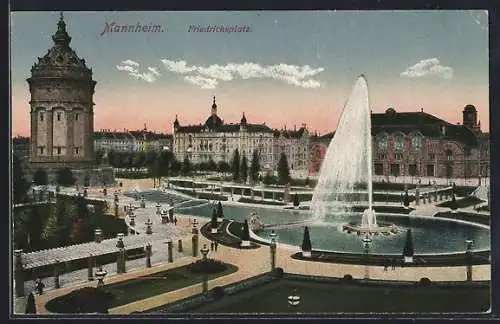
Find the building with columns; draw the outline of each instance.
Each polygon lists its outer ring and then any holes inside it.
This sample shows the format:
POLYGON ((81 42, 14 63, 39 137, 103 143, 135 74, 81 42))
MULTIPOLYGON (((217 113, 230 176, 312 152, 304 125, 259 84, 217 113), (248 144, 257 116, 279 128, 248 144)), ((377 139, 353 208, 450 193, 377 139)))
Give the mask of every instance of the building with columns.
POLYGON ((52 37, 54 44, 43 57, 38 57, 37 62, 31 67, 31 77, 27 79, 31 96, 30 105, 31 110, 30 163, 31 169, 43 168, 49 170, 56 170, 63 167, 68 167, 74 171, 77 181, 86 178, 85 182, 95 182, 99 178, 105 177, 107 182, 112 181, 112 170, 100 171, 95 168, 93 133, 94 123, 94 107, 93 96, 96 83, 92 77, 92 71, 70 46, 71 38, 66 30, 66 24, 61 13, 56 32, 52 37))
MULTIPOLYGON (((463 110, 463 124, 453 124, 426 113, 422 110, 418 112, 398 112, 393 108, 389 108, 383 113, 372 113, 373 170, 375 175, 384 176, 397 176, 455 178, 489 177, 489 133, 482 133, 476 108, 472 105, 467 105, 463 110)), ((316 138, 312 146, 309 167, 309 175, 317 175, 328 146, 334 133, 316 138)))
POLYGON ((254 150, 258 152, 262 172, 275 170, 281 153, 284 152, 287 156, 290 169, 301 168, 306 171, 309 154, 308 150, 309 146, 308 141, 309 135, 305 126, 297 130, 292 131, 280 130, 273 130, 264 123, 260 124, 249 123, 244 112, 239 123, 226 123, 218 116, 218 107, 214 96, 211 108, 211 113, 204 124, 182 126, 177 116, 174 122, 173 143, 174 152, 178 159, 182 160, 186 156, 194 163, 206 162, 210 159, 217 163, 221 161, 231 163, 235 150, 238 149, 240 156, 245 156, 250 166, 254 150))

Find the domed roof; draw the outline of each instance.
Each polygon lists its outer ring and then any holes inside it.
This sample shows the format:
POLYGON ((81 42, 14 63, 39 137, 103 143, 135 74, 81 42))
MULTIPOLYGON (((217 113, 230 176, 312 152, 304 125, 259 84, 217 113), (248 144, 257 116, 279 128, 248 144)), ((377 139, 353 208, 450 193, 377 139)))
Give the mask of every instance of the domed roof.
POLYGON ((245 116, 245 114, 244 112, 241 120, 241 124, 246 125, 247 124, 247 120, 245 116))
POLYGON ((395 114, 396 112, 396 110, 394 108, 390 107, 391 108, 386 109, 385 113, 388 114, 395 114))
POLYGON ((476 112, 477 111, 474 105, 470 104, 469 104, 464 107, 464 111, 476 112))
POLYGON ((219 127, 223 124, 223 121, 216 115, 212 115, 206 120, 205 125, 206 127, 210 129, 215 129, 219 127))
POLYGON ((80 59, 73 49, 70 48, 69 44, 71 39, 66 30, 66 26, 61 12, 61 17, 57 25, 58 27, 56 32, 52 37, 54 42, 54 46, 48 50, 46 54, 42 57, 38 57, 38 61, 32 67, 31 72, 33 78, 40 77, 65 77, 81 79, 91 79, 92 74, 92 70, 87 67, 84 59, 80 59))

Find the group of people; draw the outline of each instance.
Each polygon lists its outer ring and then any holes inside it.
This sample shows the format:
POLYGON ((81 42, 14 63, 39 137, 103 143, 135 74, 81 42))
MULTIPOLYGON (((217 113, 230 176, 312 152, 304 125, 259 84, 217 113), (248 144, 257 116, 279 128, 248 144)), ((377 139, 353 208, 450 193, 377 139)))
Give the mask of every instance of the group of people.
POLYGON ((35 281, 35 291, 40 295, 42 295, 45 287, 45 285, 40 278, 37 278, 35 281))
POLYGON ((396 266, 396 260, 394 259, 390 260, 387 260, 384 265, 384 271, 388 271, 389 267, 391 267, 391 270, 395 270, 396 266))
POLYGON ((217 252, 218 244, 218 242, 211 241, 210 246, 210 250, 216 252, 217 252))

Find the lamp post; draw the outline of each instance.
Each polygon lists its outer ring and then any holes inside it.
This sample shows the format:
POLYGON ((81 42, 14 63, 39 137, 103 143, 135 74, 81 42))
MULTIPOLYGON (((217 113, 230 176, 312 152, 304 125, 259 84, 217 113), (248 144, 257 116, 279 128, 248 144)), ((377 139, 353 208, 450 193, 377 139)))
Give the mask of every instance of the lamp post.
POLYGON ((365 275, 364 279, 368 280, 369 278, 369 270, 368 259, 370 244, 372 240, 366 235, 362 240, 362 241, 364 245, 365 265, 365 275))
POLYGON ((466 269, 467 275, 467 281, 472 281, 472 249, 474 241, 470 239, 466 239, 468 240, 465 240, 466 245, 466 249, 467 267, 467 271, 466 269))
POLYGON ((197 227, 198 223, 196 219, 195 219, 191 222, 192 226, 192 234, 198 234, 198 230, 197 227))
POLYGON ((271 270, 274 270, 276 266, 276 242, 277 234, 273 229, 270 234, 271 242, 270 246, 271 260, 271 270))
MULTIPOLYGON (((203 294, 207 294, 208 290, 208 275, 205 271, 203 275, 202 288, 202 292, 203 294)), ((201 247, 200 251, 202 255, 202 261, 205 263, 207 261, 207 257, 209 250, 206 244, 203 244, 202 249, 201 247)))
POLYGON ((292 294, 288 296, 288 304, 293 307, 297 307, 299 306, 301 301, 301 297, 298 294, 297 289, 293 289, 293 290, 292 294))
POLYGON ((96 277, 98 281, 97 282, 97 287, 100 287, 104 285, 104 284, 103 280, 107 273, 107 271, 103 270, 102 266, 99 266, 97 272, 96 270, 95 277, 96 277))

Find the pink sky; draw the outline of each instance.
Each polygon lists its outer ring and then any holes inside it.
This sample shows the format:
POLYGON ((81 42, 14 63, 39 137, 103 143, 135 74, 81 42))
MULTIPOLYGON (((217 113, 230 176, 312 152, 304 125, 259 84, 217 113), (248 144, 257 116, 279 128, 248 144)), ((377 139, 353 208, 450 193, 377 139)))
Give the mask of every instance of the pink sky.
MULTIPOLYGON (((289 130, 306 122, 311 132, 317 131, 322 134, 329 132, 335 128, 342 108, 350 92, 350 87, 337 87, 327 85, 318 89, 299 89, 288 86, 270 87, 262 84, 211 90, 204 90, 182 86, 162 89, 157 87, 143 88, 138 92, 132 85, 126 86, 98 85, 94 99, 96 104, 94 108, 95 119, 94 129, 130 130, 141 129, 146 122, 148 129, 171 133, 173 121, 177 113, 181 125, 203 123, 210 114, 211 98, 215 94, 217 98, 219 116, 227 123, 239 122, 244 111, 249 123, 263 123, 274 128, 282 128, 285 124, 289 130)), ((419 111, 421 107, 426 112, 453 123, 462 122, 462 108, 469 103, 476 105, 483 132, 489 131, 489 113, 488 90, 483 87, 471 85, 460 87, 455 84, 453 88, 422 86, 417 87, 384 84, 386 85, 371 85, 370 99, 374 113, 382 112, 389 107, 393 107, 398 111, 419 111)), ((27 86, 23 89, 12 88, 12 135, 29 136, 29 94, 27 86)))

